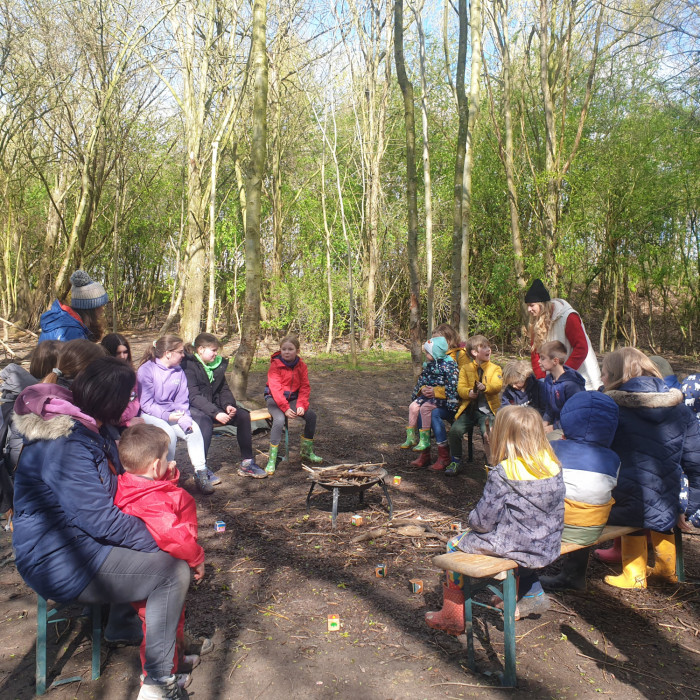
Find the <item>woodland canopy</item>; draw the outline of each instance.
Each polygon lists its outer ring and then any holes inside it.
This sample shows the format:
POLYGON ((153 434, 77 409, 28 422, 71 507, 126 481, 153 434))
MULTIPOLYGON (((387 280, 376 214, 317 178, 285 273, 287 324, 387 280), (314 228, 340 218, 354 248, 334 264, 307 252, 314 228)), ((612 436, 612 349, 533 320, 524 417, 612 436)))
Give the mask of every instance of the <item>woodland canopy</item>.
POLYGON ((365 349, 391 338, 416 342, 439 321, 453 322, 465 334, 479 332, 507 345, 521 336, 520 291, 535 276, 581 311, 597 351, 631 343, 687 353, 697 352, 700 320, 700 8, 693 0, 599 2, 595 0, 445 0, 444 4, 412 0, 151 0, 3 0, 0 12, 0 307, 4 318, 33 329, 53 297, 66 297, 71 271, 82 267, 109 290, 117 328, 180 322, 180 333, 189 339, 205 327, 221 335, 243 335, 241 369, 247 371, 258 334, 301 333, 305 339, 328 343, 351 330, 365 349))

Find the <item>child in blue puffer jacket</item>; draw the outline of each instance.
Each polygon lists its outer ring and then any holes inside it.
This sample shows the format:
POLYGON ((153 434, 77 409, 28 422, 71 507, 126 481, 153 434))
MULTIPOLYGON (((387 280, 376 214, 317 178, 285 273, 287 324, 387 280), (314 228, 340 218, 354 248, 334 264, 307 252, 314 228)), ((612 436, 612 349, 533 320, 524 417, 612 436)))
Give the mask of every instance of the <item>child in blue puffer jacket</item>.
MULTIPOLYGON (((404 449, 412 448, 416 451, 428 453, 430 446, 431 422, 433 411, 438 411, 441 419, 453 419, 459 403, 457 388, 459 368, 456 362, 447 354, 448 346, 445 337, 434 337, 423 345, 427 358, 412 394, 412 401, 409 407, 409 417, 406 440, 400 447, 404 449), (419 414, 421 420, 420 441, 415 445, 416 430, 419 414)), ((439 451, 446 452, 445 456, 449 465, 449 452, 445 430, 441 420, 436 422, 436 439, 439 451), (442 435, 438 429, 442 425, 442 435)))

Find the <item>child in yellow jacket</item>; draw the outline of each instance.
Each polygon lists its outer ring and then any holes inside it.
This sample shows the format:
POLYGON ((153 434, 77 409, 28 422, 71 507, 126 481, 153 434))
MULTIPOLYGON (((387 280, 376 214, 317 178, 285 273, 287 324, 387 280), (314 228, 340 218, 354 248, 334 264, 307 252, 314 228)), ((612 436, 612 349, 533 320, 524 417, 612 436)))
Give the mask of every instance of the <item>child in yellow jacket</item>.
POLYGON ((461 470, 462 444, 464 434, 478 424, 482 436, 486 461, 490 465, 489 429, 493 424, 500 402, 499 396, 503 385, 502 370, 500 366, 490 361, 491 349, 488 339, 480 334, 467 339, 467 353, 472 360, 461 368, 458 381, 458 392, 460 399, 460 404, 449 432, 448 439, 452 461, 445 470, 446 475, 454 476, 461 470))

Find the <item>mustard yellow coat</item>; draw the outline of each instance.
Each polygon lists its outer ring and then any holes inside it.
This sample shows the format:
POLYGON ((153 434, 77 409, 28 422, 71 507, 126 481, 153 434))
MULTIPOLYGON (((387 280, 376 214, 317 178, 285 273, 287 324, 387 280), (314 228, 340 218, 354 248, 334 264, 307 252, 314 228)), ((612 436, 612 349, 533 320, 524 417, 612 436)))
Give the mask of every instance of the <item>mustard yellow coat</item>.
MULTIPOLYGON (((493 362, 489 361, 481 364, 483 375, 481 382, 486 386, 485 395, 488 404, 495 416, 500 404, 500 394, 503 385, 502 368, 493 362)), ((458 394, 460 398, 460 404, 455 416, 456 420, 471 402, 469 394, 478 378, 478 366, 476 361, 472 360, 461 367, 458 382, 458 394)))

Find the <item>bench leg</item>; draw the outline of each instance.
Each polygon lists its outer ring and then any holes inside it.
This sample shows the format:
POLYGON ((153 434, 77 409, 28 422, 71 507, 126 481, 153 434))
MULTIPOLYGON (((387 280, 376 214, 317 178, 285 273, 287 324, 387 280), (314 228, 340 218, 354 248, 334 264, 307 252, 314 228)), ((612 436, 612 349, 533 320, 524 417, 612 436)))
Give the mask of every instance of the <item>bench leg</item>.
POLYGON ((96 604, 91 607, 92 619, 92 680, 99 680, 101 669, 101 646, 102 624, 102 604, 96 604))
POLYGON ((465 629, 467 640, 467 665, 470 670, 474 671, 476 670, 474 649, 473 632, 472 590, 471 581, 470 577, 463 576, 464 584, 463 590, 464 594, 465 629))
POLYGON ((682 537, 682 532, 679 528, 675 528, 675 540, 676 562, 676 572, 678 581, 682 583, 685 582, 683 550, 682 537))
POLYGON ((44 695, 46 691, 47 659, 47 601, 37 594, 37 627, 36 650, 36 695, 44 695))
POLYGON ((504 623, 504 643, 505 661, 504 672, 502 680, 502 685, 508 687, 514 687, 516 684, 516 649, 515 626, 516 590, 516 583, 513 570, 509 570, 503 583, 504 623))

